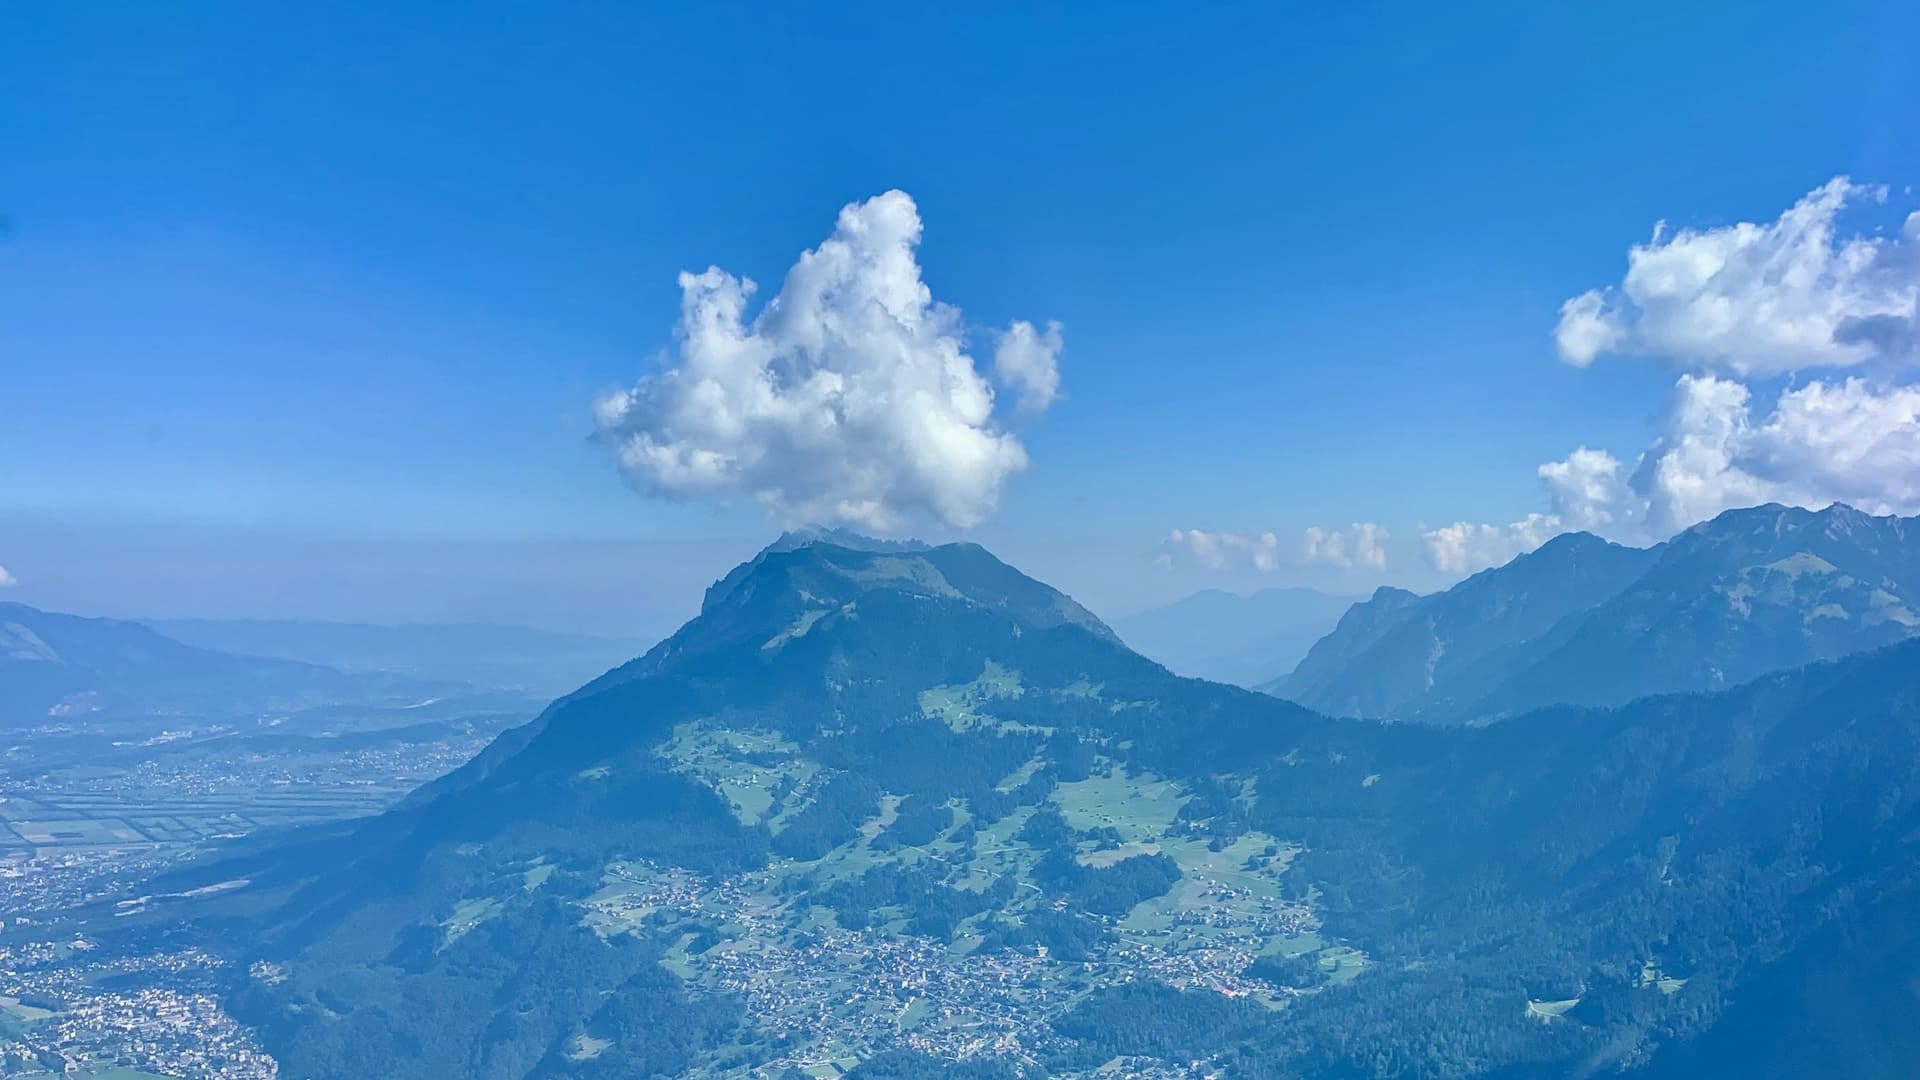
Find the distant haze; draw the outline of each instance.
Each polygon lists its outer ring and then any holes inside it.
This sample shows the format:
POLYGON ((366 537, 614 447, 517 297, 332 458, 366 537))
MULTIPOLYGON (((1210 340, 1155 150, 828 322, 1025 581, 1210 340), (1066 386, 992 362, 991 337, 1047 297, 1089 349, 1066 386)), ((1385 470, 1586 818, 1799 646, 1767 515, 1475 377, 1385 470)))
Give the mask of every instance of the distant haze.
POLYGON ((1291 671, 1315 641, 1334 628, 1342 613, 1361 597, 1332 595, 1308 588, 1265 589, 1246 597, 1220 590, 1204 590, 1172 604, 1116 620, 1115 629, 1131 647, 1182 675, 1248 686, 1260 684, 1291 671))
POLYGON ((354 623, 280 620, 154 620, 146 625, 186 644, 238 654, 302 661, 352 671, 384 671, 427 678, 452 680, 482 686, 524 690, 551 696, 562 694, 647 650, 651 641, 616 639, 485 624, 412 624, 385 626, 354 623))

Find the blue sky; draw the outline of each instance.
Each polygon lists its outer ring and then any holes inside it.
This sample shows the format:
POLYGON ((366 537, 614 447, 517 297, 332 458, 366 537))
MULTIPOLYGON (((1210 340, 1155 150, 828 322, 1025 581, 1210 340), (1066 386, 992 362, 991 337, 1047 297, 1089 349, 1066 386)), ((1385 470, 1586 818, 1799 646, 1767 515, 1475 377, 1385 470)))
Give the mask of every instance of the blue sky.
POLYGON ((702 586, 777 528, 750 500, 663 501, 630 491, 594 435, 593 400, 656 367, 673 344, 681 272, 718 265, 775 289, 797 255, 828 237, 841 206, 900 188, 918 204, 925 282, 982 334, 1020 318, 1064 324, 1060 399, 1043 416, 1007 419, 1031 463, 999 489, 999 512, 969 534, 1110 612, 1166 599, 1200 585, 1440 583, 1419 536, 1442 522, 1513 522, 1544 508, 1536 468, 1586 444, 1629 461, 1656 436, 1677 369, 1656 357, 1571 366, 1555 355, 1561 303, 1622 278, 1628 250, 1660 220, 1705 229, 1770 220, 1837 174, 1891 187, 1859 227, 1896 227, 1920 168, 1920 9, 1872 2, 1828 5, 1274 5, 1211 8, 1014 6, 903 13, 898 5, 354 5, 56 5, 9 9, 0 36, 0 559, 28 603, 121 614, 308 614, 344 618, 483 618, 649 631, 684 614, 702 586), (1277 535, 1279 566, 1154 564, 1171 529, 1277 535), (1390 534, 1385 568, 1298 559, 1302 530, 1374 521, 1390 534))

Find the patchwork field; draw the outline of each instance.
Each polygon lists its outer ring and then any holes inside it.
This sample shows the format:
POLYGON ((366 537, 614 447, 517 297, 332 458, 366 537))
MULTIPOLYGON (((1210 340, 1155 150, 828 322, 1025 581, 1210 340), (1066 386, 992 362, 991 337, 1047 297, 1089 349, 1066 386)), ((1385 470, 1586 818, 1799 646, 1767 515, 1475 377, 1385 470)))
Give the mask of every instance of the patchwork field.
POLYGON ((177 797, 166 791, 130 792, 40 792, 30 797, 8 794, 0 804, 0 842, 36 848, 128 847, 185 844, 251 832, 262 828, 303 824, 377 813, 405 794, 405 789, 389 785, 365 784, 339 788, 232 790, 219 794, 194 794, 177 797))

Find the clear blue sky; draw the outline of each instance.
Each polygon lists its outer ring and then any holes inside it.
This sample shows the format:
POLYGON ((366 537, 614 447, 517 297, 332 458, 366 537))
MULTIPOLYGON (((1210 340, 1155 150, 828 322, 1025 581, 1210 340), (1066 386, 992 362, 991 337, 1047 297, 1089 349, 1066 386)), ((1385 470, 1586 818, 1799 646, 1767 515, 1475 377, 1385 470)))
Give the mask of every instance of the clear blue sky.
MULTIPOLYGON (((1627 249, 1661 219, 1705 225, 1770 218, 1836 173, 1894 187, 1920 182, 1920 9, 1908 2, 1805 4, 1060 6, 479 4, 467 5, 52 4, 8 7, 0 31, 0 557, 29 603, 122 614, 303 614, 384 619, 483 617, 605 629, 654 628, 685 613, 701 587, 773 530, 755 510, 649 500, 625 488, 591 430, 594 395, 631 382, 672 339, 679 271, 717 265, 773 285, 846 204, 897 187, 913 194, 927 227, 920 258, 932 291, 982 327, 1050 317, 1066 325, 1062 401, 1019 433, 1032 460, 977 537, 1106 610, 1126 610, 1205 582, 1150 563, 1170 528, 1279 532, 1376 520, 1409 541, 1423 522, 1509 521, 1539 507, 1535 467, 1580 445, 1642 448, 1674 376, 1658 364, 1563 365, 1551 337, 1562 300, 1621 277, 1627 249)), ((1437 580, 1409 544, 1384 572, 1289 569, 1280 578, 1351 587, 1437 580)))

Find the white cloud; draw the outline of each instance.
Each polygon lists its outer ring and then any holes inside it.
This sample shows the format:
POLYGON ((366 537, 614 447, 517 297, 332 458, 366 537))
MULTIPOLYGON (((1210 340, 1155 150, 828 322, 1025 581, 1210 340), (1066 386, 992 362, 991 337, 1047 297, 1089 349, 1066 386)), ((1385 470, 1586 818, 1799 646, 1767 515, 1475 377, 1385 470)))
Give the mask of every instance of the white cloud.
POLYGON ((1584 293, 1565 302, 1555 336, 1562 357, 1581 367, 1605 353, 1656 355, 1708 371, 1679 377, 1656 439, 1628 465, 1608 451, 1584 447, 1538 468, 1550 508, 1506 527, 1462 522, 1425 533, 1430 560, 1441 569, 1460 573, 1501 562, 1563 530, 1580 529, 1630 543, 1650 543, 1731 508, 1772 501, 1815 508, 1842 501, 1873 513, 1920 513, 1920 387, 1857 377, 1817 379, 1790 386, 1758 407, 1745 377, 1861 364, 1871 359, 1920 362, 1920 213, 1909 214, 1898 237, 1840 236, 1840 212, 1862 200, 1885 201, 1886 189, 1857 185, 1840 176, 1810 193, 1773 222, 1669 233, 1659 225, 1649 243, 1631 248, 1627 275, 1617 288, 1584 293))
POLYGON ((7 570, 4 566, 0 566, 0 588, 13 586, 17 583, 17 579, 11 574, 7 570))
POLYGON ((1630 248, 1627 273, 1617 287, 1589 291, 1564 302, 1555 335, 1560 356, 1581 367, 1606 353, 1665 357, 1686 366, 1749 375, 1776 374, 1815 367, 1856 365, 1876 356, 1917 358, 1916 304, 1920 302, 1920 211, 1908 216, 1900 237, 1840 236, 1837 219, 1843 210, 1862 201, 1884 202, 1887 191, 1836 177, 1800 200, 1774 221, 1668 233, 1662 222, 1648 242, 1630 248))
POLYGON ((1468 574, 1505 563, 1519 555, 1532 550, 1564 530, 1557 516, 1535 513, 1522 520, 1505 526, 1459 522, 1426 531, 1422 534, 1429 562, 1440 572, 1455 574, 1468 574))
POLYGON ((1031 412, 1044 411, 1058 396, 1060 380, 1058 358, 1064 346, 1062 327, 1058 321, 1049 322, 1044 332, 1037 331, 1031 322, 1015 321, 1000 339, 994 358, 994 371, 1000 382, 1016 391, 1020 409, 1031 412))
POLYGON ((1345 569, 1357 566, 1378 571, 1386 569, 1387 557, 1383 544, 1389 537, 1388 531, 1378 524, 1366 522, 1353 524, 1345 529, 1310 527, 1303 534, 1303 557, 1310 562, 1322 562, 1335 567, 1345 569))
MULTIPOLYGON (((842 209, 832 235, 792 266, 779 293, 749 319, 747 309, 755 284, 715 268, 679 276, 682 298, 676 353, 666 368, 596 402, 597 429, 630 485, 650 495, 684 499, 755 500, 782 521, 839 523, 888 532, 919 518, 963 529, 978 524, 995 510, 1003 483, 1029 463, 1021 442, 997 423, 994 392, 967 351, 960 310, 932 299, 915 257, 923 223, 910 196, 892 191, 842 209)), ((1058 392, 1059 327, 1017 323, 1000 339, 999 375, 1030 410, 1041 410, 1058 392)))
POLYGON ((1551 509, 1505 527, 1461 523, 1425 533, 1430 562, 1445 572, 1464 573, 1503 562, 1564 530, 1585 530, 1623 542, 1642 544, 1660 540, 1729 509, 1769 502, 1818 508, 1840 501, 1875 514, 1920 514, 1920 385, 1878 385, 1862 378, 1811 382, 1783 391, 1767 410, 1755 410, 1751 388, 1736 380, 1710 375, 1680 376, 1659 435, 1629 469, 1611 453, 1582 447, 1563 460, 1538 467, 1551 509))
POLYGON ((1665 434, 1642 456, 1631 485, 1643 502, 1647 525, 1657 534, 1683 527, 1733 507, 1768 501, 1815 507, 1841 501, 1874 513, 1920 513, 1920 386, 1877 386, 1859 377, 1837 382, 1814 381, 1780 394, 1771 411, 1755 417, 1748 386, 1712 376, 1685 376, 1679 381, 1665 434))
POLYGON ((1189 560, 1207 569, 1218 570, 1248 566, 1263 572, 1274 571, 1278 565, 1278 539, 1274 533, 1246 534, 1227 532, 1211 532, 1195 529, 1175 529, 1170 532, 1159 560, 1164 565, 1170 565, 1175 557, 1189 560))
POLYGON ((1610 453, 1581 446, 1564 460, 1540 465, 1536 473, 1547 490, 1552 513, 1546 517, 1561 531, 1587 531, 1603 535, 1611 533, 1622 523, 1618 518, 1627 504, 1627 478, 1621 462, 1610 453))

